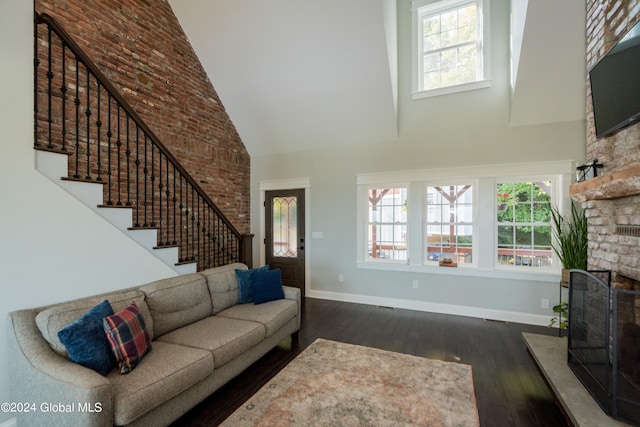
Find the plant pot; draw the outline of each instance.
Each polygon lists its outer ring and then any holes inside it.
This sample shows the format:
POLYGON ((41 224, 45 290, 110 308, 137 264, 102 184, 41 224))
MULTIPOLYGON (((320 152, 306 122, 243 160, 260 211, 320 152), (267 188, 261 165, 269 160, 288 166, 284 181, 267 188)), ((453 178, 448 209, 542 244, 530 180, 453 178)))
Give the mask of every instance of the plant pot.
POLYGON ((562 286, 567 287, 569 286, 570 272, 570 270, 565 268, 563 268, 562 271, 561 282, 562 286))

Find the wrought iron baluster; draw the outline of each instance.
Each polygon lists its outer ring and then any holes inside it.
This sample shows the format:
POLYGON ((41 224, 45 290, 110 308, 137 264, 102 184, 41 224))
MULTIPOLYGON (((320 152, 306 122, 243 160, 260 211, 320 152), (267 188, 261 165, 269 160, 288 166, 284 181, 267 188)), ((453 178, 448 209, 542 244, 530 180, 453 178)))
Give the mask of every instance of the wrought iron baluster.
POLYGON ((61 130, 62 138, 62 151, 67 151, 66 144, 66 136, 67 132, 66 127, 66 116, 67 94, 68 88, 66 82, 66 43, 62 42, 62 56, 61 60, 62 81, 60 90, 62 95, 62 132, 61 130))
POLYGON ((90 74, 89 69, 85 67, 86 73, 86 103, 87 103, 85 112, 86 118, 86 161, 87 163, 86 168, 86 173, 85 180, 91 180, 91 176, 90 167, 91 166, 90 155, 90 118, 92 114, 90 107, 90 74))
POLYGON ((148 227, 149 225, 147 218, 148 196, 148 165, 147 161, 148 157, 148 139, 146 133, 144 135, 144 167, 143 171, 144 177, 144 220, 143 227, 148 227))
POLYGON ((171 226, 170 225, 170 194, 169 164, 169 159, 165 155, 166 182, 165 185, 166 191, 165 189, 166 201, 166 214, 167 218, 165 226, 165 245, 170 245, 170 240, 169 235, 171 226))
POLYGON ((108 178, 107 189, 108 193, 107 200, 107 205, 113 205, 112 194, 112 169, 111 165, 112 151, 112 138, 113 134, 112 129, 112 100, 111 95, 112 94, 108 93, 107 109, 108 119, 107 142, 107 163, 108 161, 107 170, 108 178))
POLYGON ((188 261, 190 258, 189 251, 190 245, 189 222, 189 193, 190 187, 185 188, 185 226, 186 224, 185 233, 185 239, 184 243, 185 253, 185 261, 188 261))
POLYGON ((139 128, 136 124, 136 158, 135 163, 136 167, 135 190, 135 198, 136 202, 135 213, 135 222, 134 227, 140 227, 140 219, 139 221, 140 213, 140 199, 139 182, 140 184, 139 174, 140 160, 139 155, 140 153, 139 128))
POLYGON ((48 80, 48 90, 47 94, 48 110, 48 141, 47 148, 53 148, 52 139, 52 95, 52 82, 54 75, 52 71, 52 32, 49 28, 48 35, 48 60, 47 71, 46 75, 48 80))
POLYGON ((101 111, 102 107, 101 100, 101 93, 102 87, 99 80, 97 80, 97 119, 96 123, 97 131, 97 176, 96 181, 100 182, 102 181, 101 170, 102 165, 101 158, 101 129, 102 125, 101 116, 101 111))
POLYGON ((126 169, 126 191, 127 195, 126 202, 126 206, 132 206, 131 199, 131 178, 130 174, 131 168, 130 157, 131 153, 130 148, 130 117, 127 112, 126 117, 126 149, 125 153, 126 169))
POLYGON ((193 261, 195 258, 196 250, 195 245, 198 233, 195 222, 195 217, 196 213, 195 209, 196 207, 196 203, 194 200, 195 195, 194 194, 194 188, 192 185, 191 190, 191 196, 192 210, 191 221, 192 225, 191 248, 191 255, 190 259, 193 261))
POLYGON ((40 62, 38 54, 38 39, 39 41, 38 25, 34 25, 34 146, 39 146, 38 135, 38 111, 39 113, 38 104, 38 81, 39 83, 38 73, 40 62))
POLYGON ((202 255, 204 252, 201 247, 201 242, 200 237, 201 229, 200 227, 201 223, 200 221, 202 217, 201 211, 200 200, 201 198, 198 194, 197 201, 197 219, 196 223, 197 229, 197 249, 198 247, 197 254, 198 262, 200 262, 202 255))
POLYGON ((79 172, 79 150, 80 144, 79 140, 80 112, 80 99, 79 68, 79 60, 76 56, 75 63, 75 84, 76 88, 75 93, 75 98, 74 102, 75 106, 75 169, 73 177, 78 178, 80 177, 79 172))
POLYGON ((155 217, 156 219, 155 212, 155 155, 154 144, 151 144, 151 175, 150 179, 151 183, 151 195, 150 193, 151 201, 151 227, 156 227, 155 217))
POLYGON ((163 216, 163 207, 162 198, 163 190, 162 167, 162 157, 163 159, 162 153, 159 153, 159 162, 158 160, 159 166, 158 178, 159 184, 158 183, 159 202, 158 206, 159 210, 158 220, 159 219, 158 225, 160 229, 159 235, 162 236, 163 216))
POLYGON ((177 237, 176 239, 177 232, 177 228, 178 226, 176 222, 176 209, 177 197, 176 178, 177 172, 175 166, 173 168, 173 196, 172 200, 173 204, 173 239, 172 243, 173 245, 177 245, 177 237))
POLYGON ((121 137, 121 108, 120 103, 117 103, 117 134, 116 147, 117 151, 116 155, 117 169, 117 190, 118 200, 116 204, 118 206, 122 206, 122 196, 121 183, 122 179, 121 174, 121 148, 122 144, 121 137))
POLYGON ((183 236, 183 206, 184 208, 183 201, 183 178, 184 177, 180 176, 180 202, 179 206, 180 212, 180 222, 179 229, 180 227, 179 252, 179 261, 181 262, 185 260, 184 256, 183 241, 184 243, 183 236))

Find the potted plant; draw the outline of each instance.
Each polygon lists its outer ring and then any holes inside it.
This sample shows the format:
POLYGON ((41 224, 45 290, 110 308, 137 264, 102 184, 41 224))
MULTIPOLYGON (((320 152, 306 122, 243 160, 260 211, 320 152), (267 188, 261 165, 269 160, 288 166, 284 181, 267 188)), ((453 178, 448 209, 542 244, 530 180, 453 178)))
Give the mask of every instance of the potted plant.
POLYGON ((563 216, 556 208, 552 208, 551 213, 553 225, 553 234, 552 247, 559 260, 563 267, 562 278, 563 284, 568 283, 570 269, 579 269, 586 270, 587 266, 588 252, 588 230, 587 219, 584 211, 578 208, 575 203, 571 203, 571 216, 563 216))
MULTIPOLYGON (((563 267, 562 274, 562 286, 568 286, 569 278, 569 270, 574 269, 579 269, 586 270, 588 257, 588 226, 585 212, 577 207, 575 203, 571 203, 571 215, 565 218, 556 208, 552 208, 551 212, 553 225, 553 234, 552 247, 563 267)), ((560 329, 566 329, 568 325, 568 301, 561 301, 560 304, 553 307, 553 312, 558 314, 558 318, 552 318, 549 327, 553 326, 557 322, 560 329)))

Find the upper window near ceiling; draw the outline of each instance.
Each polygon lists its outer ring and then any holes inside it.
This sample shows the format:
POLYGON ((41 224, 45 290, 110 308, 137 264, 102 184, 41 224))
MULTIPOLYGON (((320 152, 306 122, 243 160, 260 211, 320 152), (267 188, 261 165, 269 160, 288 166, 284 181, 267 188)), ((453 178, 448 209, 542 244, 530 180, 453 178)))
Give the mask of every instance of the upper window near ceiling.
POLYGON ((488 86, 487 48, 486 44, 488 24, 487 19, 488 0, 415 0, 413 7, 413 40, 414 64, 413 68, 414 78, 413 97, 419 98, 480 88, 488 86))

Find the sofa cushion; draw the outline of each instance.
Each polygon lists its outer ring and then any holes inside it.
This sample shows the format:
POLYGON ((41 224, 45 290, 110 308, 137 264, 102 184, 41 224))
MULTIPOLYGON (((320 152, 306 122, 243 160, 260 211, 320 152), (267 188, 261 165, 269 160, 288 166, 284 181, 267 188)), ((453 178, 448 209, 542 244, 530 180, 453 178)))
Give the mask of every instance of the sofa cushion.
POLYGON ((103 331, 103 318, 114 314, 113 310, 108 300, 104 301, 91 309, 78 319, 57 333, 60 340, 64 345, 67 351, 69 360, 91 369, 103 375, 109 373, 116 365, 116 361, 108 340, 103 331))
POLYGON ((36 315, 36 323, 43 337, 51 346, 55 352, 67 358, 67 352, 65 347, 60 340, 58 336, 58 332, 68 325, 74 322, 92 308, 96 306, 106 299, 111 305, 114 311, 118 311, 126 307, 131 301, 135 301, 145 321, 146 326, 152 340, 154 335, 153 328, 154 323, 144 298, 145 296, 143 292, 135 290, 125 290, 61 303, 47 307, 36 315))
POLYGON ((265 339, 265 327, 259 323, 216 316, 212 316, 162 336, 159 340, 179 345, 204 349, 212 352, 216 369, 224 364, 265 339))
POLYGON ((154 327, 155 335, 159 336, 211 315, 211 300, 205 279, 197 273, 184 275, 160 280, 141 286, 140 290, 146 294, 146 300, 154 320, 154 327))
POLYGON ((266 336, 268 337, 272 335, 290 320, 296 317, 298 312, 298 305, 297 301, 288 299, 283 299, 265 303, 260 305, 246 304, 237 305, 229 308, 218 314, 217 317, 222 317, 257 322, 263 324, 266 329, 266 336))
POLYGON ((199 273, 206 278, 207 283, 211 297, 213 309, 213 315, 238 303, 239 293, 235 270, 240 269, 246 270, 248 267, 244 264, 238 263, 234 263, 223 266, 205 270, 199 273))
POLYGON ((258 273, 267 272, 269 269, 268 265, 266 265, 261 267, 253 269, 236 269, 235 272, 238 285, 238 294, 239 292, 238 303, 240 304, 244 304, 253 302, 252 279, 253 275, 258 273))
POLYGON ((255 273, 252 277, 252 290, 254 303, 259 304, 284 298, 284 294, 280 268, 268 271, 255 273))
POLYGON ((153 341, 153 351, 147 354, 144 360, 137 368, 127 375, 121 375, 114 369, 107 377, 111 382, 113 391, 114 425, 126 425, 197 383, 214 371, 213 358, 210 352, 204 350, 179 346, 167 343, 153 341))
POLYGON ((103 319, 103 328, 118 363, 121 374, 127 374, 133 370, 147 353, 151 350, 151 341, 144 322, 134 301, 127 307, 114 314, 103 319))

